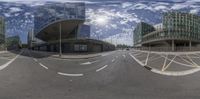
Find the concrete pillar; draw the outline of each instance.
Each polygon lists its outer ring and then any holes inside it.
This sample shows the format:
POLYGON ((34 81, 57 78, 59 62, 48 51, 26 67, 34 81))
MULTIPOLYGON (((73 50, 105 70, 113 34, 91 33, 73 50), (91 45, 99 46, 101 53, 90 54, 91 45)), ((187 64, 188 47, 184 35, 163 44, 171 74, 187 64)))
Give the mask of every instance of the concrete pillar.
POLYGON ((190 52, 192 49, 191 48, 192 44, 191 43, 191 39, 189 42, 189 48, 190 52))
POLYGON ((174 51, 174 40, 172 40, 172 51, 174 51))

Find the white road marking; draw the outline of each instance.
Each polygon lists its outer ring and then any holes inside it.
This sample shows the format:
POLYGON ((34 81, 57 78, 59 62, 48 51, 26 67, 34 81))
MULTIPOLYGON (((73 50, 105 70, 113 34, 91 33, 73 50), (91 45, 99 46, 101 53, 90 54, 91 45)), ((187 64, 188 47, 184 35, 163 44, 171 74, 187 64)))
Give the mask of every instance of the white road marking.
POLYGON ((96 72, 98 72, 102 70, 108 66, 109 65, 106 65, 96 70, 96 72))
POLYGON ((118 56, 115 57, 118 58, 118 56))
POLYGON ((2 70, 8 66, 19 57, 19 55, 24 51, 21 51, 17 56, 6 63, 0 66, 0 70, 2 70))
POLYGON ((116 61, 114 60, 116 59, 112 59, 112 62, 116 61))
POLYGON ((186 55, 189 60, 195 65, 193 66, 200 66, 194 62, 188 55, 189 54, 186 55))
POLYGON ((146 65, 147 65, 149 57, 150 52, 149 51, 146 59, 145 64, 146 65))
POLYGON ((138 56, 142 54, 145 54, 143 53, 139 52, 141 53, 134 54, 134 56, 138 56))
MULTIPOLYGON (((184 64, 174 60, 173 62, 180 65, 188 67, 194 67, 196 66, 184 64)), ((164 56, 160 55, 161 57, 166 58, 164 56)), ((171 61, 172 60, 167 58, 167 60, 171 61)), ((178 55, 178 57, 179 57, 179 56, 178 55)))
POLYGON ((164 75, 173 76, 182 76, 194 73, 200 71, 200 70, 199 66, 198 68, 190 69, 191 70, 179 71, 180 72, 174 71, 161 71, 157 69, 155 69, 155 68, 151 70, 152 72, 164 75))
POLYGON ((39 65, 46 69, 48 69, 48 67, 47 67, 41 63, 39 63, 39 65))
POLYGON ((168 57, 168 53, 165 58, 164 63, 162 67, 162 72, 166 66, 166 64, 168 57))
POLYGON ((135 56, 130 53, 128 54, 138 63, 142 66, 145 66, 145 64, 141 62, 141 61, 134 57, 135 56))
POLYGON ((32 59, 37 62, 38 60, 34 58, 32 59))
POLYGON ((161 70, 164 71, 170 66, 170 65, 174 60, 176 58, 176 54, 171 61, 170 60, 170 64, 169 62, 167 66, 164 66, 166 67, 161 70))
POLYGON ((180 56, 177 57, 179 57, 184 61, 187 63, 192 64, 190 65, 195 65, 193 64, 189 61, 180 56))
POLYGON ((57 72, 57 74, 65 76, 73 76, 71 77, 79 76, 83 76, 83 74, 71 74, 59 72, 57 72))
POLYGON ((126 55, 121 55, 125 58, 126 58, 126 55))
POLYGON ((89 65, 99 61, 100 60, 96 60, 97 61, 88 62, 82 63, 79 65, 89 65))

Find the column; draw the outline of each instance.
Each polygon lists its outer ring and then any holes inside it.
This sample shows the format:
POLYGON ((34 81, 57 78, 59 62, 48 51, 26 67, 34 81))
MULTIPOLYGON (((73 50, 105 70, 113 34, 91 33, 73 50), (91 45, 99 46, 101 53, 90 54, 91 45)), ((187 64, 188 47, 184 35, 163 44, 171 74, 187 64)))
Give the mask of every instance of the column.
POLYGON ((172 40, 172 51, 174 51, 174 40, 172 40))
POLYGON ((191 43, 191 39, 189 42, 189 48, 190 52, 192 49, 191 48, 192 44, 191 43))

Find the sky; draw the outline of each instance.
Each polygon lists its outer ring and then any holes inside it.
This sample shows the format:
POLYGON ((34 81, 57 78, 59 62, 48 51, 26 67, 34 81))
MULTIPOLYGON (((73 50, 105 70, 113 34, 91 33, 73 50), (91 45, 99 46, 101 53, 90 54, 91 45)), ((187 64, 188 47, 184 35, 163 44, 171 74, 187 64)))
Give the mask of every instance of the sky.
POLYGON ((86 19, 85 24, 89 24, 91 27, 91 38, 98 39, 109 42, 115 44, 124 44, 132 46, 133 44, 133 31, 137 24, 142 21, 154 25, 160 23, 162 17, 162 13, 172 11, 178 11, 191 13, 196 14, 200 14, 200 0, 109 0, 70 0, 20 0, 0 0, 0 15, 6 17, 6 35, 8 36, 19 35, 23 43, 27 43, 27 34, 33 27, 33 22, 32 7, 40 5, 44 5, 47 2, 86 2, 86 19))

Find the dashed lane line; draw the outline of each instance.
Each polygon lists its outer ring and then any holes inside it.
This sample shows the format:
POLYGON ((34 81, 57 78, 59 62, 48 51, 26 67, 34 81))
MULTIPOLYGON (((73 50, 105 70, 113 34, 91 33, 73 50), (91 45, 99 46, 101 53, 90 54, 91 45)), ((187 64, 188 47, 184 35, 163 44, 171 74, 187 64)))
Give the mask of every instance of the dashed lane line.
POLYGON ((112 62, 116 61, 114 60, 116 59, 112 59, 112 62))
POLYGON ((96 70, 96 72, 98 72, 102 70, 108 66, 109 65, 106 65, 96 70))
POLYGON ((17 56, 6 63, 0 66, 0 70, 2 70, 8 66, 13 62, 19 57, 22 52, 23 54, 23 51, 21 51, 17 56))
POLYGON ((39 63, 39 65, 46 69, 48 69, 48 67, 47 67, 41 63, 39 63))
POLYGON ((83 76, 85 74, 71 74, 67 73, 57 72, 57 74, 65 76, 73 76, 71 77, 83 76))

